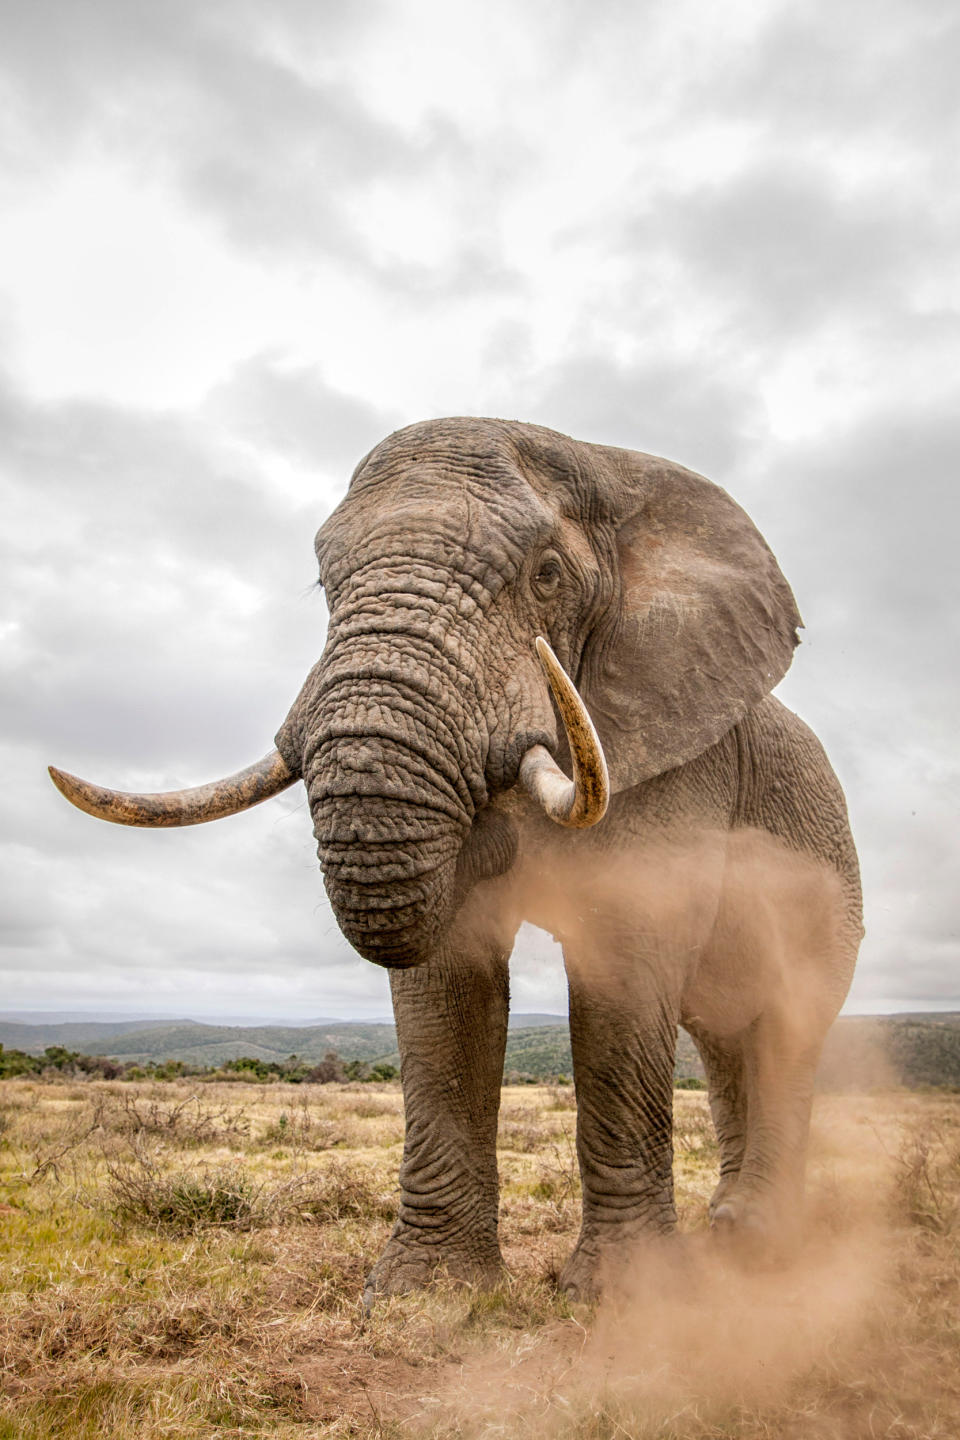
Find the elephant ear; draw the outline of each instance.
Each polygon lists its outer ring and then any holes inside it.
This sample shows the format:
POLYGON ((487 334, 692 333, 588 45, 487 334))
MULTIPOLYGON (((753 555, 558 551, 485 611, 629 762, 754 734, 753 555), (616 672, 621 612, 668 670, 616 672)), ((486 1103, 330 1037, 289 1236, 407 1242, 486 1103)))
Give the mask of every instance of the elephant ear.
POLYGON ((613 517, 621 599, 583 657, 583 692, 604 747, 614 790, 627 788, 695 757, 716 742, 776 685, 789 667, 801 622, 792 593, 773 555, 751 520, 724 490, 692 472, 659 459, 630 452, 607 450, 607 513, 613 517))

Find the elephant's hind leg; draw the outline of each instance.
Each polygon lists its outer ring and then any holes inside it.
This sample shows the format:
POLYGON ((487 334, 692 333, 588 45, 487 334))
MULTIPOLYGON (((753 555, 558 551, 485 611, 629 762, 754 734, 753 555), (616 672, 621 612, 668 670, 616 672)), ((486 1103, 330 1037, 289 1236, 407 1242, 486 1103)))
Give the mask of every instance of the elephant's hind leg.
POLYGON ((816 1069, 824 1032, 811 1035, 780 1007, 773 1007, 754 1022, 742 1036, 743 1080, 746 1096, 747 1131, 741 1164, 736 1180, 711 1209, 714 1229, 749 1239, 751 1246, 774 1256, 791 1252, 796 1245, 801 1219, 805 1165, 816 1069))
POLYGON ((719 1180, 709 1204, 711 1222, 717 1209, 735 1188, 741 1171, 746 1146, 747 1126, 747 1101, 742 1048, 739 1037, 721 1038, 712 1035, 690 1022, 685 1027, 693 1039, 703 1062, 707 1077, 709 1104, 720 1151, 720 1169, 719 1180))
POLYGON ((475 942, 463 948, 447 947, 425 965, 390 973, 400 1052, 406 1123, 404 1153, 400 1171, 401 1207, 391 1238, 367 1280, 364 1300, 368 1305, 377 1294, 391 1294, 425 1286, 438 1274, 493 1284, 503 1269, 498 1240, 498 1190, 496 1138, 508 1014, 508 950, 495 944, 475 942))

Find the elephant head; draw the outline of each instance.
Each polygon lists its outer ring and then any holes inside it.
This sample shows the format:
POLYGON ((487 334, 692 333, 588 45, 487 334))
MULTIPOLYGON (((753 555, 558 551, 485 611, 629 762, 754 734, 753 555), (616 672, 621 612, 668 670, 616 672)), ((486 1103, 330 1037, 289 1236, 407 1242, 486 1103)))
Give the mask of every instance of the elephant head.
POLYGON ((136 825, 191 824, 251 806, 302 777, 307 787, 325 882, 339 925, 360 954, 390 967, 417 964, 437 946, 470 885, 510 869, 515 841, 511 824, 491 802, 520 781, 560 824, 589 825, 601 818, 606 804, 607 770, 613 791, 632 787, 697 755, 720 738, 781 679, 790 662, 800 621, 790 589, 754 524, 720 487, 666 460, 626 450, 580 443, 540 427, 496 420, 450 419, 410 426, 384 440, 357 466, 345 498, 317 534, 317 555, 330 613, 327 643, 263 762, 225 782, 167 796, 121 796, 52 770, 55 782, 75 804, 105 818, 136 825), (573 782, 559 768, 571 761, 573 782))

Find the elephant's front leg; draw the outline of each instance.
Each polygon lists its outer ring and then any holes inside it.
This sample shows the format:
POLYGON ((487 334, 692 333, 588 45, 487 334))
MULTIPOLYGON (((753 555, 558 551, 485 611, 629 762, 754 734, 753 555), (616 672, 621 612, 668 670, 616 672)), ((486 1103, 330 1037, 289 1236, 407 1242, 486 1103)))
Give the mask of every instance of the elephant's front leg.
POLYGON ((672 1112, 674 1059, 676 1043, 676 1004, 647 965, 598 953, 573 955, 565 946, 570 982, 570 1027, 578 1110, 577 1147, 583 1194, 582 1228, 578 1243, 560 1279, 564 1289, 577 1299, 594 1299, 617 1252, 643 1237, 666 1233, 676 1226, 672 1173, 672 1112))
POLYGON ((401 1202, 398 1218, 386 1249, 368 1277, 364 1300, 427 1285, 440 1270, 458 1278, 493 1284, 503 1267, 498 1240, 498 1187, 496 1139, 508 1015, 508 948, 495 942, 472 940, 460 945, 450 944, 422 966, 390 973, 399 1044, 406 1122, 404 1154, 400 1171, 401 1202))

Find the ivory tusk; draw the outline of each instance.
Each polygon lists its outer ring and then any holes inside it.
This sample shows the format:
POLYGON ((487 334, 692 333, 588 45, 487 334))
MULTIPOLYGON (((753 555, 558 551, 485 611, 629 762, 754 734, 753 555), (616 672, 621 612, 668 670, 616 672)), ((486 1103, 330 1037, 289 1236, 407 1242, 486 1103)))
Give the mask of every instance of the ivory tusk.
POLYGON ((168 827, 198 824, 240 812, 273 797, 291 785, 300 777, 290 771, 279 752, 274 750, 261 760, 232 776, 198 787, 178 791, 142 794, 120 792, 98 786, 50 766, 49 772, 54 783, 63 795, 78 808, 98 818, 129 826, 168 827))
POLYGON ((564 725, 573 765, 573 780, 568 779, 544 746, 536 745, 526 752, 520 764, 519 777, 524 787, 555 823, 572 828, 588 828, 604 817, 609 801, 609 782, 607 768, 600 742, 582 699, 546 640, 538 635, 534 643, 564 725))

